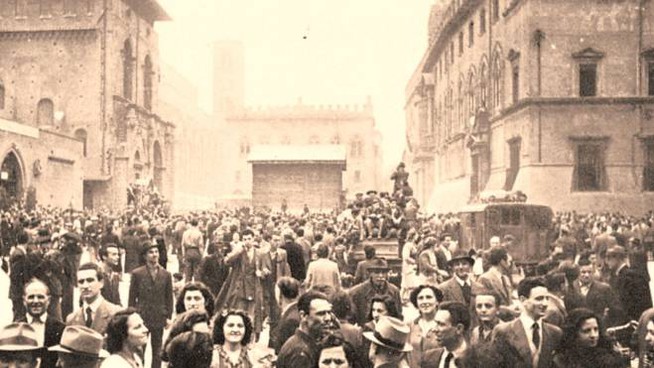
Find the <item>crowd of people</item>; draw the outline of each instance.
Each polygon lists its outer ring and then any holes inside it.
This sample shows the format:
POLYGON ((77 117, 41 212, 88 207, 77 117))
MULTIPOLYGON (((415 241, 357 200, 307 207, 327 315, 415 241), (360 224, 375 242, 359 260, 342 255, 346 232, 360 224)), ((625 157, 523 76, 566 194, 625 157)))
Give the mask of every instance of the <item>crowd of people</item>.
POLYGON ((331 213, 257 211, 250 208, 170 214, 160 206, 130 207, 120 214, 108 211, 86 212, 49 208, 28 211, 15 207, 2 213, 0 231, 3 267, 9 275, 13 322, 0 330, 0 362, 20 362, 28 367, 143 367, 146 345, 152 350, 151 367, 280 367, 354 367, 455 368, 474 367, 603 367, 654 366, 654 317, 647 265, 654 244, 653 213, 638 218, 612 214, 557 213, 552 227, 557 234, 548 258, 527 270, 515 265, 508 244, 516 240, 507 234, 495 234, 482 249, 461 249, 456 238, 460 224, 455 214, 423 215, 407 184, 407 176, 401 164, 395 173, 392 193, 358 193, 343 212, 331 213), (401 283, 391 282, 389 260, 377 256, 373 238, 395 238, 402 264, 401 283), (128 283, 128 296, 120 296, 120 283, 128 283), (363 244, 364 259, 357 263, 355 253, 363 244), (179 262, 179 269, 169 269, 173 255, 179 262), (80 262, 85 250, 90 261, 80 262))

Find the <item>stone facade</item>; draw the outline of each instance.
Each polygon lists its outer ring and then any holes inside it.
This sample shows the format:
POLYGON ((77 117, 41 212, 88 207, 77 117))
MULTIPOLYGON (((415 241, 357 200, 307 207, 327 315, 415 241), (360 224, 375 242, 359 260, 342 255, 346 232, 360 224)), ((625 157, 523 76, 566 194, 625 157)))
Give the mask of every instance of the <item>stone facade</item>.
POLYGON ((214 117, 225 137, 221 141, 221 154, 216 165, 220 170, 221 180, 217 184, 221 193, 219 201, 224 203, 251 198, 252 188, 252 167, 246 160, 250 151, 255 145, 285 145, 301 147, 308 144, 315 145, 345 145, 347 169, 343 174, 343 188, 347 197, 353 197, 356 192, 364 192, 370 189, 381 191, 390 189, 391 182, 381 177, 382 152, 381 147, 381 135, 375 125, 372 103, 369 98, 363 105, 345 106, 316 106, 304 104, 299 99, 295 105, 258 108, 250 108, 242 106, 244 92, 243 87, 243 53, 241 45, 222 42, 215 46, 214 87, 214 108, 218 107, 225 111, 216 111, 214 117))
POLYGON ((86 0, 82 1, 54 0, 31 1, 13 0, 0 3, 0 77, 5 108, 0 110, 1 117, 44 130, 51 130, 60 135, 74 137, 83 142, 83 203, 85 207, 106 207, 121 208, 126 204, 126 186, 138 178, 145 179, 151 178, 160 192, 169 197, 173 190, 173 124, 162 119, 158 114, 157 98, 159 77, 158 40, 153 28, 154 21, 170 19, 155 0, 86 0))
POLYGON ((654 201, 654 40, 654 7, 650 2, 633 0, 596 1, 534 0, 455 0, 434 4, 428 27, 431 41, 406 88, 407 164, 411 171, 410 180, 420 200, 436 211, 454 211, 476 198, 482 190, 520 190, 527 194, 530 202, 550 205, 556 210, 599 211, 620 211, 637 215, 650 210, 654 201))

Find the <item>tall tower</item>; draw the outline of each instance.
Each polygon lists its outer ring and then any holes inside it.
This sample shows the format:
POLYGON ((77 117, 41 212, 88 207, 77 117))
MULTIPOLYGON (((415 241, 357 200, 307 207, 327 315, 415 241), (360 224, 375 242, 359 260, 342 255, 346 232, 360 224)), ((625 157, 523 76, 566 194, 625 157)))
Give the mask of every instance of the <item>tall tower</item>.
POLYGON ((213 92, 214 96, 213 107, 213 115, 217 117, 224 117, 229 116, 242 109, 244 105, 244 51, 242 43, 235 41, 219 41, 214 44, 214 69, 213 92))

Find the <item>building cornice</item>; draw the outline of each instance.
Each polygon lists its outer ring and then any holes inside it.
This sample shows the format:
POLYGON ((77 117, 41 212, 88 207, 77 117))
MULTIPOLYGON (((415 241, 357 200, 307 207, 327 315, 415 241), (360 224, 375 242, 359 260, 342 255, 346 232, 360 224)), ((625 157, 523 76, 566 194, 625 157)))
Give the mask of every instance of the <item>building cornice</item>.
POLYGON ((150 111, 139 105, 135 104, 129 100, 126 99, 118 95, 114 95, 113 98, 114 101, 124 104, 126 108, 134 108, 138 113, 146 116, 153 119, 158 123, 175 129, 175 124, 171 122, 164 120, 158 115, 150 111))
POLYGON ((16 40, 31 39, 69 38, 92 37, 96 36, 97 30, 96 28, 85 28, 81 29, 62 29, 40 30, 6 30, 0 31, 0 39, 12 39, 16 40))

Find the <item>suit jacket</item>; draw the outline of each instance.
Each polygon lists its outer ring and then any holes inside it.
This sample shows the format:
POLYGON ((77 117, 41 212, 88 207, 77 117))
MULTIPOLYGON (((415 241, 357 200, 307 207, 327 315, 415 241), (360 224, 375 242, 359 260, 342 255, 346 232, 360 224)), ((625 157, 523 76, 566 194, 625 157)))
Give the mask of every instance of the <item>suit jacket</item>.
POLYGON ((128 304, 131 307, 135 307, 140 313, 148 329, 157 328, 163 328, 166 324, 167 319, 171 318, 173 310, 173 295, 172 278, 170 273, 161 267, 158 267, 154 280, 149 273, 146 266, 141 266, 133 271, 131 275, 128 304))
MULTIPOLYGON (((531 351, 529 345, 529 341, 524 329, 522 321, 518 318, 513 321, 499 324, 494 328, 492 336, 492 346, 494 354, 497 358, 495 367, 500 367, 529 368, 533 367, 531 351)), ((558 348, 562 335, 561 329, 543 321, 541 335, 541 348, 539 356, 538 368, 549 368, 553 366, 553 353, 558 348)))
POLYGON ((300 319, 299 313, 296 302, 287 308, 281 316, 279 321, 275 329, 271 331, 269 345, 278 354, 283 345, 290 337, 294 335, 295 331, 299 327, 300 319))
POLYGON ((105 274, 103 280, 104 285, 101 291, 102 296, 108 301, 114 304, 118 305, 122 305, 120 298, 119 290, 120 276, 117 272, 114 272, 109 264, 104 263, 103 262, 101 266, 105 274))
POLYGON ((496 272, 490 270, 486 272, 479 276, 477 280, 485 289, 493 291, 497 293, 500 297, 500 304, 506 306, 511 305, 511 281, 507 276, 503 275, 504 284, 501 279, 497 277, 496 272))
MULTIPOLYGON (((91 328, 103 335, 105 334, 108 323, 114 314, 118 311, 122 309, 121 307, 103 299, 93 317, 91 328)), ((83 306, 66 317, 66 325, 80 325, 85 326, 85 312, 83 306)))
POLYGON ((273 256, 271 252, 266 252, 261 254, 262 268, 266 268, 271 271, 274 271, 274 274, 271 274, 271 281, 273 281, 273 284, 282 277, 291 276, 291 272, 290 267, 288 263, 288 258, 286 250, 278 248, 275 255, 275 265, 272 259, 273 256))
MULTIPOLYGON (((456 359, 451 362, 450 367, 454 367, 455 363, 457 368, 469 368, 481 366, 479 361, 476 358, 474 352, 475 352, 474 348, 469 344, 461 357, 456 359)), ((425 352, 419 368, 438 368, 445 349, 441 347, 433 348, 426 351, 425 352)))
POLYGON ((374 258, 369 260, 367 259, 363 260, 358 263, 356 267, 354 279, 354 283, 355 285, 363 282, 367 280, 368 280, 369 276, 368 272, 368 268, 372 265, 374 258))
MULTIPOLYGON (((66 324, 52 317, 48 316, 45 322, 44 343, 45 348, 51 347, 59 344, 66 324)), ((42 356, 40 368, 55 368, 57 362, 58 356, 57 352, 52 352, 46 351, 42 356)), ((19 322, 23 322, 28 323, 27 317, 22 317, 19 322)))
POLYGON ((604 316, 604 312, 608 307, 609 313, 603 320, 605 326, 609 327, 617 325, 621 323, 625 320, 623 309, 611 287, 605 283, 593 280, 585 297, 581 294, 581 285, 579 280, 574 281, 572 289, 567 292, 564 299, 566 310, 570 311, 577 308, 586 308, 592 310, 597 316, 604 316))
POLYGON ((471 294, 470 301, 466 303, 461 285, 457 282, 456 277, 452 277, 452 278, 438 285, 438 289, 440 289, 443 294, 443 301, 453 301, 461 303, 470 307, 474 309, 474 296, 484 289, 484 286, 479 282, 470 280, 471 290, 471 294))
POLYGON ((652 302, 649 284, 643 276, 638 272, 628 267, 623 267, 618 274, 611 277, 610 284, 612 289, 616 291, 619 300, 624 310, 627 320, 638 320, 643 312, 647 309, 652 307, 652 302))
POLYGON ((302 248, 297 243, 291 242, 286 242, 280 247, 287 252, 287 259, 292 277, 301 282, 305 280, 306 274, 306 264, 305 262, 302 248))

